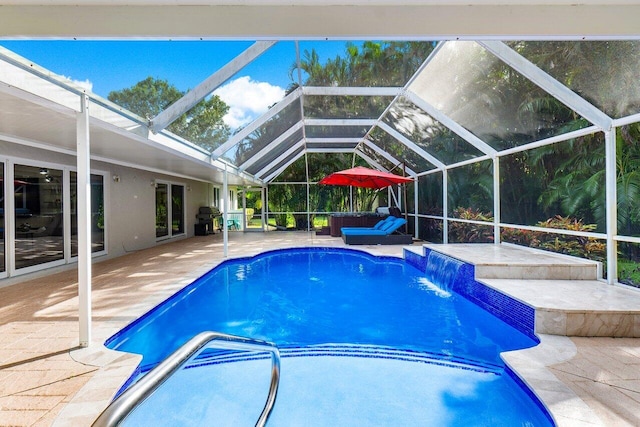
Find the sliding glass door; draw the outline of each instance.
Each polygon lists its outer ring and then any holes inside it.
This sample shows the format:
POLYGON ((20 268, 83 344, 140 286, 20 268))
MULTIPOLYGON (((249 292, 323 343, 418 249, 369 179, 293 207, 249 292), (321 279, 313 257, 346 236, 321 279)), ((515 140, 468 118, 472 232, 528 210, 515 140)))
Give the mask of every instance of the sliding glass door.
POLYGON ((159 239, 168 238, 185 233, 185 217, 184 194, 185 188, 183 185, 159 182, 156 185, 156 237, 159 239))
POLYGON ((183 185, 172 184, 171 187, 171 210, 172 214, 171 218, 172 230, 172 235, 184 234, 185 230, 184 221, 184 191, 185 189, 183 185))
POLYGON ((14 169, 14 174, 15 256, 15 270, 23 268, 64 259, 63 185, 63 171, 59 169, 37 167, 15 164, 14 169))
MULTIPOLYGON (((91 253, 105 251, 105 234, 104 211, 104 176, 96 174, 91 174, 90 178, 91 184, 91 253)), ((78 256, 78 235, 77 226, 78 222, 77 205, 77 172, 70 172, 71 194, 71 256, 74 257, 78 256)))
MULTIPOLYGON (((10 275, 27 273, 53 265, 68 263, 78 255, 77 173, 53 166, 47 167, 15 163, 11 162, 7 163, 9 170, 4 169, 5 164, 0 162, 0 230, 0 273, 6 272, 10 275), (13 181, 13 185, 7 184, 6 179, 13 181), (7 233, 7 226, 11 227, 11 232, 7 233)), ((104 199, 104 174, 91 174, 91 230, 92 253, 102 252, 106 251, 105 236, 104 199)))
POLYGON ((6 254, 5 243, 5 229, 6 225, 5 212, 6 207, 5 204, 5 193, 4 189, 5 185, 4 174, 4 163, 0 162, 0 273, 5 272, 6 270, 6 259, 5 252, 6 254))

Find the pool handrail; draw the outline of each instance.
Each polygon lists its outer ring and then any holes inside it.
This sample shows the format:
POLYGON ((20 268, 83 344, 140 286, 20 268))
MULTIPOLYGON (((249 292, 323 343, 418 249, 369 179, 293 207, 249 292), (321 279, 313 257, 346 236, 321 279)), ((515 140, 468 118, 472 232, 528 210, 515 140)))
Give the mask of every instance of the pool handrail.
POLYGON ((119 424, 141 403, 166 381, 171 375, 177 371, 194 355, 206 347, 212 347, 232 350, 270 352, 272 363, 269 393, 264 407, 255 427, 264 427, 270 415, 276 400, 280 374, 280 354, 276 345, 265 341, 209 331, 200 333, 187 342, 120 395, 114 400, 110 404, 93 423, 91 427, 113 427, 119 424))

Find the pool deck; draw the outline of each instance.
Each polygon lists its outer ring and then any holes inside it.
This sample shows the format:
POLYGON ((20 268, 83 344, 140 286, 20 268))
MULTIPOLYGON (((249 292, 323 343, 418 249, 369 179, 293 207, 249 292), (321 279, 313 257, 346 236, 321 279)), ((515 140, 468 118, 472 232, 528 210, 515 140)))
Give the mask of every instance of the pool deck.
MULTIPOLYGON (((102 342, 118 330, 223 260, 221 235, 210 235, 175 241, 113 259, 95 263, 93 267, 93 325, 92 345, 85 349, 78 349, 77 294, 77 272, 73 268, 26 281, 0 289, 0 426, 86 426, 90 424, 137 365, 138 357, 104 349, 102 342)), ((615 323, 618 315, 623 314, 635 323, 617 328, 625 331, 623 335, 632 336, 640 329, 640 291, 607 285, 589 277, 545 278, 531 277, 526 262, 551 268, 544 255, 527 252, 523 261, 500 259, 515 253, 509 247, 501 254, 492 254, 496 258, 482 261, 487 267, 483 282, 531 305, 539 312, 547 312, 546 323, 536 318, 536 327, 558 328, 555 332, 540 334, 542 344, 537 348, 505 354, 506 360, 551 408, 559 426, 640 426, 640 338, 566 337, 553 334, 579 330, 583 336, 607 331, 597 322, 583 328, 572 329, 568 325, 579 324, 579 317, 570 320, 571 314, 598 313, 600 321, 608 312, 613 316, 607 324, 615 323), (492 271, 509 271, 507 267, 519 262, 523 276, 492 277, 492 271)), ((229 257, 251 256, 269 249, 311 246, 346 247, 341 239, 299 232, 242 233, 230 233, 229 257)), ((378 255, 403 256, 403 246, 351 246, 378 255)), ((452 250, 462 259, 479 247, 470 245, 447 245, 438 249, 443 251, 452 250)), ((476 253, 488 257, 490 252, 500 251, 493 244, 476 253)), ((411 250, 421 250, 422 245, 414 245, 411 250)))

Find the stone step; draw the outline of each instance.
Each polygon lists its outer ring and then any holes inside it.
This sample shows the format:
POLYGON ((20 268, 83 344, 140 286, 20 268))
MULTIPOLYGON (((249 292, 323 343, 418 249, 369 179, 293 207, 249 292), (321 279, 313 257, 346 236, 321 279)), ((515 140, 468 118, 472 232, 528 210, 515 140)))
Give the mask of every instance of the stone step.
POLYGON ((535 332, 545 334, 590 337, 640 337, 640 292, 635 289, 627 288, 622 285, 609 285, 601 281, 583 280, 524 280, 502 279, 481 279, 480 282, 502 293, 527 304, 535 309, 535 332))
POLYGON ((601 277, 602 265, 597 262, 536 249, 509 244, 448 244, 444 245, 430 244, 425 244, 423 250, 430 249, 475 266, 475 276, 478 280, 483 279, 560 280, 596 280, 601 277))
MULTIPOLYGON (((569 256, 508 244, 450 244, 446 245, 424 244, 422 256, 417 248, 405 249, 405 258, 420 268, 426 264, 425 252, 435 251, 475 266, 475 282, 494 290, 492 295, 505 295, 508 299, 492 298, 488 308, 495 313, 513 317, 513 307, 520 303, 535 310, 535 319, 528 318, 527 326, 533 320, 535 333, 568 336, 596 337, 640 337, 640 290, 622 285, 609 285, 600 279, 602 270, 600 263, 569 256), (518 303, 511 305, 510 300, 518 303)), ((491 294, 480 288, 472 288, 472 297, 481 298, 491 294)))

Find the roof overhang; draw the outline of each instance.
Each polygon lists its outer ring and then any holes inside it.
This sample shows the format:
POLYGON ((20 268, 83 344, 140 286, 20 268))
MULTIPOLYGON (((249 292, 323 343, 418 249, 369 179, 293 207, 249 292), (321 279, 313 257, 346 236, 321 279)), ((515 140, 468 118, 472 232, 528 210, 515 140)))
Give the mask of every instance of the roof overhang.
POLYGON ((490 39, 573 38, 620 38, 639 37, 637 18, 640 14, 640 2, 636 0, 539 0, 364 0, 339 1, 309 0, 124 0, 1 0, 2 12, 0 16, 0 37, 109 38, 208 38, 275 39, 300 38, 323 39, 490 39))
MULTIPOLYGON (((152 134, 142 118, 138 118, 104 99, 92 98, 90 106, 90 137, 91 159, 184 178, 208 182, 222 182, 225 167, 231 172, 228 176, 229 185, 257 185, 260 181, 219 160, 212 160, 210 155, 202 149, 167 132, 152 134)), ((0 72, 4 77, 4 81, 0 82, 0 104, 2 111, 0 118, 0 139, 10 142, 75 156, 77 144, 77 115, 79 111, 81 89, 75 89, 66 82, 60 83, 56 76, 38 76, 22 68, 21 58, 1 49, 0 54, 5 60, 0 62, 0 72)))

